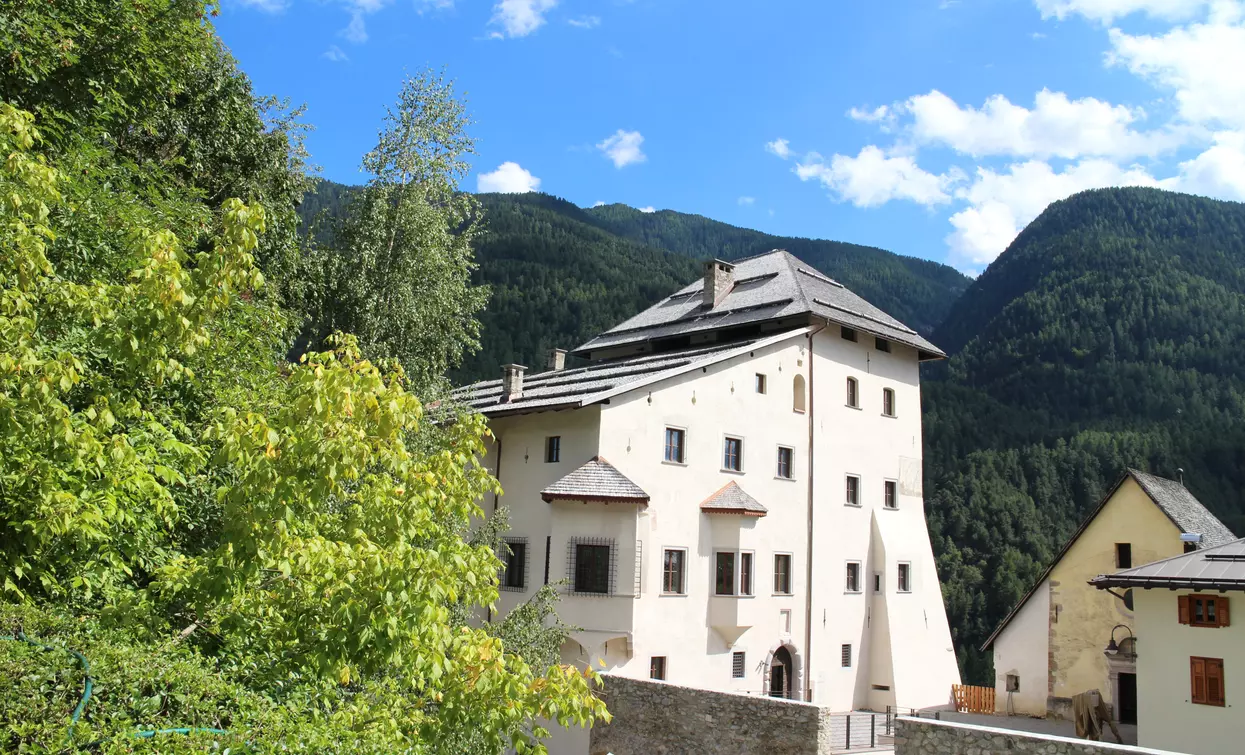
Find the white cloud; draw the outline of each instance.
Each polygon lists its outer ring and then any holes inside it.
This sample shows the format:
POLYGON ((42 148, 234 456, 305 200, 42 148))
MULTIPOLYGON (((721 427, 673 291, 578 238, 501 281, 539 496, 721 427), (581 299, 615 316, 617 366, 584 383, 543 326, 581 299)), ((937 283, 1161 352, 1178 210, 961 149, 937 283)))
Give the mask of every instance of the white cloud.
POLYGON ((640 212, 645 213, 653 213, 656 211, 654 207, 650 205, 642 208, 638 208, 640 212))
POLYGON ((448 10, 453 8, 455 4, 455 0, 417 0, 417 12, 421 14, 431 11, 435 11, 448 10))
POLYGON ((368 35, 364 19, 364 11, 357 8, 351 12, 351 19, 347 26, 338 33, 348 41, 355 44, 362 44, 368 40, 368 35))
POLYGON ((628 165, 646 161, 647 157, 641 149, 644 138, 639 131, 628 131, 620 129, 596 145, 614 164, 616 168, 620 169, 628 165))
POLYGON ((848 116, 854 120, 866 122, 876 122, 888 120, 893 117, 890 106, 883 105, 871 110, 853 107, 849 111, 848 116))
POLYGON ((1197 16, 1203 9, 1215 5, 1218 0, 1036 0, 1036 5, 1044 18, 1055 18, 1061 20, 1075 13, 1092 20, 1109 23, 1134 13, 1143 13, 1166 20, 1182 20, 1197 16))
POLYGON ((1173 186, 1180 190, 1204 195, 1245 201, 1245 131, 1223 132, 1214 135, 1214 145, 1193 159, 1180 163, 1180 175, 1173 186))
POLYGON ((538 190, 542 181, 513 161, 508 161, 503 163, 493 172, 479 174, 477 178, 477 192, 523 193, 538 190))
MULTIPOLYGON (((501 0, 494 7, 494 11, 490 23, 502 27, 506 36, 513 38, 527 36, 545 24, 545 14, 557 5, 557 0, 501 0)), ((489 36, 496 37, 502 36, 498 31, 489 36)))
POLYGON ((784 160, 789 158, 791 154, 789 146, 789 141, 785 139, 779 138, 771 142, 765 143, 765 150, 775 155, 784 160))
POLYGON ((344 62, 350 59, 338 45, 330 45, 328 49, 321 56, 333 62, 344 62))
POLYGON ((589 29, 598 27, 601 23, 601 17, 593 15, 588 15, 577 18, 568 19, 567 23, 573 26, 580 28, 589 29))
POLYGON ((921 169, 912 157, 907 155, 889 156, 875 145, 868 145, 855 157, 836 154, 827 165, 819 154, 811 153, 794 168, 801 181, 816 179, 836 193, 839 198, 860 207, 875 207, 895 199, 906 199, 926 206, 949 202, 951 197, 946 190, 960 177, 954 174, 935 175, 921 169))
POLYGON ((606 202, 599 200, 592 205, 593 209, 594 208, 606 205, 606 202))
POLYGON ((289 5, 288 0, 234 0, 241 6, 252 8, 269 13, 278 13, 286 9, 289 5))
POLYGON ((742 206, 748 206, 753 205, 756 201, 754 197, 748 196, 741 196, 737 199, 737 203, 742 206))

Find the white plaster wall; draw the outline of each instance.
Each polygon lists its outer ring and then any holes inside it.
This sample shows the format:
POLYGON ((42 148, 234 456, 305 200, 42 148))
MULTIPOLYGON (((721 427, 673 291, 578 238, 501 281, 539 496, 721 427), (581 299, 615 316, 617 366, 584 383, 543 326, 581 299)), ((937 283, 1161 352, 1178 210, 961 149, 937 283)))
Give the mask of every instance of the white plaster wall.
POLYGON ((1138 745, 1203 755, 1235 755, 1245 750, 1245 720, 1234 707, 1245 704, 1245 623, 1239 617, 1245 616, 1245 600, 1239 592, 1227 593, 1235 620, 1228 628, 1201 628, 1178 624, 1177 597, 1189 591, 1147 590, 1136 589, 1134 595, 1137 646, 1138 700, 1138 745), (1191 703, 1191 656, 1221 658, 1224 662, 1225 707, 1191 703))
POLYGON ((996 675, 996 708, 999 712, 1046 717, 1049 682, 1048 672, 1050 597, 1049 580, 1044 580, 1019 612, 996 638, 993 647, 994 666, 996 675), (1011 710, 1007 707, 1009 702, 1006 684, 1008 674, 1019 675, 1019 691, 1011 694, 1011 710))

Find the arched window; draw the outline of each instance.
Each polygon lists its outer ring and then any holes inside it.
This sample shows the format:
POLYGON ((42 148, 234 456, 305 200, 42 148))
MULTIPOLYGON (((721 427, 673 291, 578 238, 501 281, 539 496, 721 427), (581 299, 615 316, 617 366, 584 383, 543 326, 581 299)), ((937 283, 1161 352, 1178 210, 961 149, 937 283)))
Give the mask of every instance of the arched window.
POLYGON ((802 413, 805 411, 806 399, 806 389, 805 378, 801 375, 797 374, 793 380, 793 411, 802 413))
POLYGON ((887 416, 894 417, 896 414, 895 393, 893 389, 889 388, 883 388, 883 414, 887 416))
POLYGON ((848 377, 846 381, 846 404, 851 407, 859 408, 859 396, 858 381, 852 377, 848 377))

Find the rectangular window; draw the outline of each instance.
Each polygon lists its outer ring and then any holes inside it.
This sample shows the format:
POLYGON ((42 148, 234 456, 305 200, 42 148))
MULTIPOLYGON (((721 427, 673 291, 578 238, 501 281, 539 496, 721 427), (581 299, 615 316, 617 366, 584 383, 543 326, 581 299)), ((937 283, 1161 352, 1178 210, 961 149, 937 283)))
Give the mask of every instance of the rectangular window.
POLYGON ((521 591, 525 589, 527 580, 527 539, 504 538, 500 555, 504 565, 500 588, 509 591, 521 591))
POLYGON ((572 542, 572 551, 574 562, 572 571, 573 577, 573 592, 580 593, 609 594, 611 590, 612 554, 612 545, 608 543, 594 543, 572 542))
POLYGON ((896 416, 895 393, 893 389, 885 388, 883 391, 883 414, 890 417, 896 416))
POLYGON ((729 596, 735 594, 735 552, 717 552, 716 556, 715 579, 715 595, 729 596))
POLYGON ((891 352, 890 342, 885 339, 876 336, 875 341, 875 349, 882 352, 891 352))
POLYGON ((745 652, 734 652, 732 655, 732 678, 745 678, 745 652))
POLYGON ((1229 599, 1226 595, 1210 595, 1193 594, 1178 596, 1179 616, 1179 623, 1197 627, 1209 627, 1214 628, 1230 626, 1229 599))
POLYGON ((858 381, 854 378, 850 377, 846 379, 846 405, 853 408, 859 408, 859 395, 858 381))
POLYGON ((742 470, 742 439, 730 437, 726 437, 724 442, 723 463, 723 469, 737 472, 742 470))
POLYGON ((650 679, 666 680, 666 656, 652 656, 650 662, 650 679))
POLYGON ((860 505, 859 491, 860 483, 860 477, 853 475, 846 476, 846 504, 856 506, 860 505))
POLYGON ((1131 568, 1132 564, 1131 543, 1115 543, 1116 559, 1116 567, 1122 569, 1131 568))
POLYGON ((766 394, 767 392, 766 375, 758 373, 755 376, 755 389, 757 394, 766 394))
POLYGON ((685 463, 685 430, 674 428, 666 428, 665 433, 664 460, 668 462, 678 463, 680 464, 685 463))
POLYGON ((873 580, 873 590, 876 594, 882 592, 882 588, 883 580, 881 573, 875 573, 873 580))
POLYGON ((847 562, 846 567, 846 573, 845 588, 847 592, 855 593, 860 592, 860 576, 861 564, 858 562, 847 562))
POLYGON ((852 664, 852 644, 843 644, 841 648, 841 664, 843 668, 849 668, 852 664))
POLYGON ((898 563, 897 586, 897 591, 903 593, 911 592, 911 565, 908 563, 898 563))
POLYGON ((777 461, 777 477, 785 479, 793 479, 793 449, 779 446, 778 448, 777 461))
POLYGON ((740 557, 740 587, 739 594, 749 596, 753 594, 752 583, 753 567, 753 554, 749 552, 739 553, 740 557))
POLYGON ((888 509, 897 509, 897 482, 888 480, 884 482, 884 507, 888 509))
POLYGON ((776 554, 774 558, 774 593, 784 595, 791 594, 791 560, 792 558, 790 554, 776 554))
POLYGON ((663 565, 662 592, 666 594, 676 594, 680 595, 685 593, 685 551, 681 549, 665 549, 663 555, 663 565))
POLYGON ((854 329, 844 326, 841 329, 841 337, 845 340, 853 342, 857 342, 857 333, 854 329))
POLYGON ((560 461, 560 436, 550 436, 546 438, 545 451, 545 463, 552 463, 560 461))
POLYGON ((1225 703, 1224 670, 1222 658, 1191 657, 1191 703, 1223 707, 1225 703))

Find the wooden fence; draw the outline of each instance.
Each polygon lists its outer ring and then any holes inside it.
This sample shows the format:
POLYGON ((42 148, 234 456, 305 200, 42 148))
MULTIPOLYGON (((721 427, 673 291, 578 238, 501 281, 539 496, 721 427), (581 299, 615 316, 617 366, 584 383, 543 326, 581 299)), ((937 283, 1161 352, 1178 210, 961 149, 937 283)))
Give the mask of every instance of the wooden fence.
POLYGON ((957 712, 984 713, 990 714, 995 712, 995 689, 991 687, 985 687, 965 685, 952 685, 952 690, 957 712))

